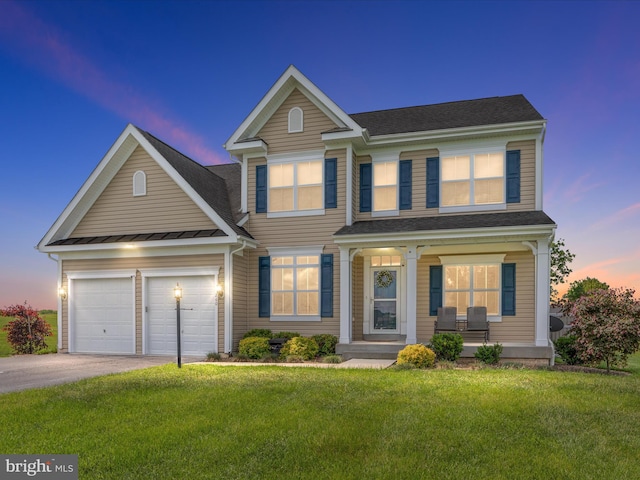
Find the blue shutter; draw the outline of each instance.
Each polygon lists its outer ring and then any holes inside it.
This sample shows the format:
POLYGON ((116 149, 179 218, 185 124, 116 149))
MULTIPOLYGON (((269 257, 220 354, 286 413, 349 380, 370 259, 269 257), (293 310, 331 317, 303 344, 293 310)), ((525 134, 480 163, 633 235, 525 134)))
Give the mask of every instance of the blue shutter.
POLYGON ((270 317, 270 300, 271 296, 270 277, 270 256, 261 256, 259 259, 259 317, 270 317))
POLYGON ((443 282, 443 267, 440 265, 430 266, 430 273, 429 271, 430 278, 429 282, 430 286, 429 297, 430 304, 429 305, 429 316, 437 316, 437 309, 442 306, 442 302, 443 294, 442 296, 443 282))
POLYGON ((330 159, 325 159, 325 166, 324 179, 325 183, 324 187, 325 203, 325 208, 337 208, 337 158, 332 158, 330 159))
POLYGON ((371 162, 366 164, 360 164, 360 212, 371 212, 372 206, 372 166, 371 162))
POLYGON ((321 317, 333 317, 333 254, 321 254, 321 317))
POLYGON ((520 163, 521 165, 520 156, 520 150, 506 151, 507 158, 506 167, 506 203, 520 203, 520 184, 521 172, 520 163))
POLYGON ((435 208, 439 207, 439 157, 426 158, 427 179, 426 177, 427 188, 426 197, 427 197, 426 206, 428 208, 435 208))
POLYGON ((267 165, 256 165, 256 213, 267 213, 267 165))
POLYGON ((412 207, 412 160, 401 160, 399 163, 399 210, 410 210, 412 207))
POLYGON ((502 316, 512 316, 516 315, 516 263, 506 263, 502 265, 502 316))

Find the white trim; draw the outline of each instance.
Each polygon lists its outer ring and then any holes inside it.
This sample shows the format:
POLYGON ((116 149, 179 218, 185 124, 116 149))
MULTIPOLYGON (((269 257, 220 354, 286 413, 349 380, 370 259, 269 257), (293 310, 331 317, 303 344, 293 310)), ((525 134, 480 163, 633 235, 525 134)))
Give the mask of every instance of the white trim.
POLYGON ((293 217, 312 216, 316 216, 325 215, 325 209, 314 209, 310 210, 299 210, 287 211, 267 212, 267 218, 280 218, 293 217))
POLYGON ((181 276, 217 276, 219 273, 220 267, 170 267, 166 268, 154 268, 140 269, 139 271, 141 274, 142 278, 149 277, 158 277, 181 276))
POLYGON ((537 240, 537 248, 535 254, 535 346, 548 346, 550 342, 549 339, 549 333, 550 275, 550 239, 553 237, 537 240))
POLYGON ((291 163, 301 161, 310 161, 325 160, 325 150, 304 150, 306 151, 291 152, 268 155, 267 157, 267 164, 291 163))
POLYGON ((491 211, 499 211, 507 209, 507 204, 503 202, 504 203, 489 204, 467 205, 439 207, 439 213, 445 214, 446 213, 482 212, 491 211))
POLYGON ((544 153, 543 149, 546 130, 546 124, 536 139, 535 146, 535 206, 536 210, 543 210, 543 183, 544 177, 543 173, 544 167, 544 153))
POLYGON ((352 225, 353 221, 353 180, 353 148, 351 144, 348 144, 346 147, 346 195, 346 206, 345 204, 346 217, 345 224, 348 226, 352 225))
POLYGON ((122 278, 131 277, 135 278, 136 274, 136 270, 101 270, 99 271, 70 271, 66 272, 67 278, 72 280, 83 279, 92 279, 115 278, 122 278))
POLYGON ((490 264, 504 263, 505 254, 481 254, 477 255, 447 255, 439 256, 442 266, 451 265, 467 265, 490 264))
POLYGON ((242 155, 241 170, 242 170, 241 187, 241 210, 243 214, 248 214, 248 160, 245 155, 242 155))
POLYGON ((275 316, 271 315, 269 319, 275 322, 319 322, 323 319, 318 315, 313 315, 305 316, 301 315, 283 316, 277 315, 279 316, 275 316))
POLYGON ((315 246, 287 247, 268 247, 267 249, 269 256, 283 257, 290 256, 311 256, 316 255, 320 256, 324 249, 324 245, 319 245, 315 246))

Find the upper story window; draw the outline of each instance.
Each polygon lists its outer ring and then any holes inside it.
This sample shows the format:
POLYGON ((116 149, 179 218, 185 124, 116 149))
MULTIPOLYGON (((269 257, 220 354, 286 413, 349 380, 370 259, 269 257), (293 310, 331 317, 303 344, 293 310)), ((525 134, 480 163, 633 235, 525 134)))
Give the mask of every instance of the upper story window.
POLYGON ((133 176, 133 196, 142 196, 146 195, 146 176, 145 172, 141 171, 136 171, 133 176))
POLYGON ((491 205, 505 204, 505 159, 504 151, 498 151, 470 152, 455 154, 443 155, 441 161, 442 176, 441 183, 441 207, 453 207, 491 205))
POLYGON ((373 212, 397 211, 398 185, 398 161, 384 161, 373 163, 373 212))
POLYGON ((294 133, 303 131, 304 122, 303 113, 302 109, 298 107, 294 107, 289 111, 288 118, 288 133, 294 133))
POLYGON ((272 164, 268 165, 269 203, 269 212, 286 212, 318 210, 323 208, 323 160, 311 160, 272 164))

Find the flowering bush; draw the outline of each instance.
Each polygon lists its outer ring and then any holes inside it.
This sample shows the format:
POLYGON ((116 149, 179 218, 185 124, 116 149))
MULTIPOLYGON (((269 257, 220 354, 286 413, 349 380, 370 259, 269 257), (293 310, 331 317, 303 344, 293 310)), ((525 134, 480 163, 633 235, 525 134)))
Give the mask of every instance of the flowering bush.
POLYGON ((14 351, 18 354, 32 354, 47 348, 45 337, 52 335, 52 330, 50 325, 39 315, 38 311, 29 306, 25 303, 24 305, 13 305, 0 310, 0 315, 7 317, 14 317, 14 320, 8 322, 3 328, 7 332, 7 339, 14 351))
POLYGON ((608 373, 611 366, 622 366, 626 364, 627 357, 640 349, 640 301, 634 298, 634 289, 620 289, 597 290, 579 299, 573 303, 570 312, 574 319, 569 333, 576 336, 575 346, 579 357, 586 363, 593 364, 605 361, 608 373))

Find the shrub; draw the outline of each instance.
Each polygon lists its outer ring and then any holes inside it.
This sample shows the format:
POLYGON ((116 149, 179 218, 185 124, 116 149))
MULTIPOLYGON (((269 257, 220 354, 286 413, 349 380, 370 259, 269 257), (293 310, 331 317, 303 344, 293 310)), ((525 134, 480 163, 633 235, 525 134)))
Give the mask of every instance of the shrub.
POLYGON ((478 350, 474 354, 475 358, 479 360, 485 364, 494 365, 499 362, 500 356, 503 350, 503 346, 498 343, 491 345, 493 346, 484 344, 476 349, 478 350))
POLYGON ((460 334, 454 333, 438 333, 440 334, 433 334, 429 347, 435 353, 438 360, 442 360, 454 362, 458 359, 463 349, 463 338, 460 334))
POLYGON ((312 337, 316 342, 319 348, 319 356, 326 356, 335 354, 335 349, 338 342, 338 337, 334 335, 328 334, 319 334, 312 337))
POLYGON ((239 344, 239 353, 246 356, 251 359, 261 359, 271 354, 271 350, 268 339, 264 337, 249 337, 241 340, 239 344))
POLYGON ((323 358, 324 363, 337 364, 342 363, 342 357, 339 355, 332 354, 334 355, 328 355, 323 358))
POLYGON ((640 350, 640 301, 634 298, 635 290, 618 288, 596 290, 574 302, 570 312, 574 319, 570 331, 576 338, 575 344, 579 356, 584 362, 594 364, 605 361, 608 374, 611 366, 625 366, 628 355, 640 350))
POLYGON ((286 358, 289 356, 300 356, 305 360, 312 360, 318 353, 319 347, 313 338, 297 336, 286 342, 280 352, 281 357, 286 358))
POLYGON ((399 352, 397 358, 397 365, 410 364, 418 368, 426 368, 433 367, 435 363, 435 359, 436 355, 433 351, 422 344, 416 344, 412 345, 408 345, 399 352))
POLYGON ((7 340, 17 354, 31 354, 36 353, 47 348, 45 338, 52 335, 52 331, 51 327, 39 314, 36 310, 29 306, 25 303, 24 305, 13 305, 0 310, 0 315, 7 317, 14 317, 14 320, 8 322, 3 328, 7 333, 7 340))
POLYGON ((579 358, 578 353, 576 346, 576 335, 567 335, 558 338, 554 343, 555 349, 557 354, 561 357, 565 364, 570 365, 578 365, 582 363, 581 359, 579 358))
POLYGON ((300 337, 300 334, 297 332, 291 332, 284 331, 273 334, 272 338, 283 338, 289 340, 296 337, 300 337))
POLYGON ((221 354, 216 352, 209 352, 206 357, 207 361, 220 361, 222 358, 221 354))
POLYGON ((300 355, 287 355, 285 361, 288 363, 303 363, 305 359, 300 355))
POLYGON ((252 329, 244 334, 243 339, 253 337, 260 337, 269 339, 274 337, 273 336, 272 331, 268 329, 252 329))

